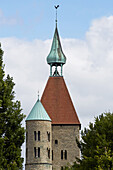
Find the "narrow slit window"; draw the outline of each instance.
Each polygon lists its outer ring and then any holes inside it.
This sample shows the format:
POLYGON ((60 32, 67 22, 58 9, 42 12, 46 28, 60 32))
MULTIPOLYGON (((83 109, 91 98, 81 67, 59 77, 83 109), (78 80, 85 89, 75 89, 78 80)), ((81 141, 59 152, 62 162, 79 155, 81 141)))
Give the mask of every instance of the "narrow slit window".
POLYGON ((61 150, 61 158, 63 161, 63 150, 61 150))
POLYGON ((58 140, 55 140, 55 144, 58 144, 58 140))
POLYGON ((47 148, 48 159, 49 158, 50 160, 50 149, 47 148))
POLYGON ((28 148, 26 148, 26 160, 28 157, 28 148))
POLYGON ((28 141, 28 132, 26 132, 26 144, 28 141))
POLYGON ((67 150, 65 150, 65 160, 67 160, 67 150))
POLYGON ((34 139, 36 142, 36 131, 34 131, 34 139))
POLYGON ((47 132, 48 140, 49 142, 50 140, 50 132, 47 132))
POLYGON ((53 159, 53 149, 52 151, 52 161, 53 159))
POLYGON ((34 147, 34 156, 36 159, 36 147, 34 147))
POLYGON ((38 131, 38 141, 40 141, 40 131, 38 131))
POLYGON ((38 156, 40 159, 40 147, 38 147, 38 156))
POLYGON ((50 160, 50 148, 48 151, 48 157, 50 160))

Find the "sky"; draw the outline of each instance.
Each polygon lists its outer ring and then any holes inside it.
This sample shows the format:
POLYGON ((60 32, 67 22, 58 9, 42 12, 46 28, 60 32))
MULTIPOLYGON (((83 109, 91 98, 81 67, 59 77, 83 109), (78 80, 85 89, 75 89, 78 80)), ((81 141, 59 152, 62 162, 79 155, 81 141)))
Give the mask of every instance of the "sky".
MULTIPOLYGON (((54 5, 60 4, 58 11, 58 29, 64 54, 66 55, 67 61, 63 69, 63 73, 65 81, 75 107, 82 126, 80 128, 88 127, 89 122, 94 122, 94 117, 95 117, 104 112, 113 112, 113 0, 97 0, 93 1, 89 0, 49 0, 21 0, 17 1, 13 0, 0 0, 0 40, 2 48, 4 52, 3 60, 5 65, 5 72, 11 76, 12 76, 15 83, 15 93, 16 99, 21 101, 22 108, 25 115, 28 115, 38 97, 38 89, 40 93, 40 99, 43 92, 49 76, 49 66, 46 61, 46 58, 50 50, 55 27, 55 10, 54 5)), ((23 123, 25 126, 25 121, 23 123)))

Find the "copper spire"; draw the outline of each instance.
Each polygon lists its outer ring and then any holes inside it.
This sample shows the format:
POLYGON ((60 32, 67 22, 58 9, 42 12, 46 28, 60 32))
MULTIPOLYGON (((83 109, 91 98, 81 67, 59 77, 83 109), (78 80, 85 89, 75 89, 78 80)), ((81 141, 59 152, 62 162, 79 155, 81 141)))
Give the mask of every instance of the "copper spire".
POLYGON ((66 62, 66 58, 63 52, 62 47, 60 41, 59 35, 57 27, 57 8, 60 6, 58 5, 54 7, 56 8, 56 26, 54 35, 52 44, 50 52, 48 56, 47 57, 47 62, 50 66, 50 76, 62 76, 62 70, 63 70, 62 68, 63 66, 66 62), (52 75, 52 67, 55 66, 55 71, 52 75), (61 68, 61 73, 59 73, 57 67, 60 66, 61 68))

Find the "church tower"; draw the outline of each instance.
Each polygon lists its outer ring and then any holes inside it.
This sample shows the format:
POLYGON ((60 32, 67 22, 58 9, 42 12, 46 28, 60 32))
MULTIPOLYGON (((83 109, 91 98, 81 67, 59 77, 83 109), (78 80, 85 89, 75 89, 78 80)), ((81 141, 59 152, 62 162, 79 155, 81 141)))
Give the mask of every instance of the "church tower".
MULTIPOLYGON (((77 148, 76 138, 80 139, 79 138, 79 133, 81 126, 80 122, 73 104, 65 82, 63 75, 63 65, 66 64, 66 56, 64 55, 60 41, 57 25, 57 16, 56 19, 56 23, 54 35, 52 44, 50 52, 47 58, 47 62, 50 67, 50 74, 45 88, 41 98, 41 101, 38 99, 26 120, 26 161, 25 170, 63 170, 63 167, 69 164, 73 164, 76 159, 76 157, 80 158, 80 151, 78 147, 77 148)), ((56 10, 59 6, 55 6, 56 10)))
POLYGON ((52 170, 52 158, 51 154, 52 146, 52 141, 51 124, 51 120, 46 111, 41 103, 39 99, 38 99, 31 111, 26 120, 26 162, 25 169, 28 170, 52 170))
POLYGON ((63 77, 63 66, 66 62, 66 58, 63 52, 62 47, 60 41, 57 25, 57 18, 56 21, 56 26, 54 35, 51 49, 49 54, 47 57, 47 62, 50 66, 50 75, 47 83, 42 96, 41 101, 48 114, 52 121, 52 164, 53 170, 60 170, 69 163, 71 164, 75 161, 75 157, 81 158, 80 157, 80 152, 78 146, 77 148, 76 138, 80 139, 79 138, 79 133, 81 126, 79 119, 76 112, 73 104, 63 77), (53 73, 53 69, 54 67, 54 71, 53 73))

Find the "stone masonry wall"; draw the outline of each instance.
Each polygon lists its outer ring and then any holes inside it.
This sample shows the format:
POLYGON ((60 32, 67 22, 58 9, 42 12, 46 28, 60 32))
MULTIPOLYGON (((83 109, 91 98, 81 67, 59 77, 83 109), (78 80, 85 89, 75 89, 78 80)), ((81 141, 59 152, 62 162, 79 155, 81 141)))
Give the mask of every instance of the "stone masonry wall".
POLYGON ((33 121, 29 120, 31 121, 26 121, 26 135, 27 133, 26 140, 26 149, 27 153, 26 158, 26 164, 25 169, 28 170, 37 170, 37 169, 41 170, 45 170, 45 166, 47 170, 52 170, 52 162, 51 151, 52 145, 51 147, 52 141, 51 124, 51 122, 49 121, 33 121), (40 157, 35 157, 34 152, 34 147, 38 148, 39 146, 40 148, 40 157), (34 131, 36 131, 38 133, 39 130, 40 132, 40 141, 35 141, 34 135, 34 131), (48 141, 48 137, 47 132, 50 132, 50 141, 48 141), (50 149, 50 158, 48 158, 48 150, 46 149, 50 149))
POLYGON ((51 165, 47 165, 46 164, 42 165, 26 165, 27 169, 28 170, 52 170, 52 166, 51 165))
POLYGON ((80 157, 80 152, 78 147, 77 146, 76 141, 76 137, 80 138, 79 137, 79 127, 77 124, 76 126, 72 125, 52 125, 52 142, 53 158, 52 164, 53 166, 53 170, 61 170, 62 165, 63 166, 66 166, 69 162, 69 164, 73 164, 74 160, 75 162, 75 157, 81 158, 80 157), (65 160, 65 149, 67 152, 67 160, 65 160), (61 150, 63 150, 63 159, 61 159, 61 150), (55 144, 55 140, 59 141, 58 142, 58 144, 55 144))

